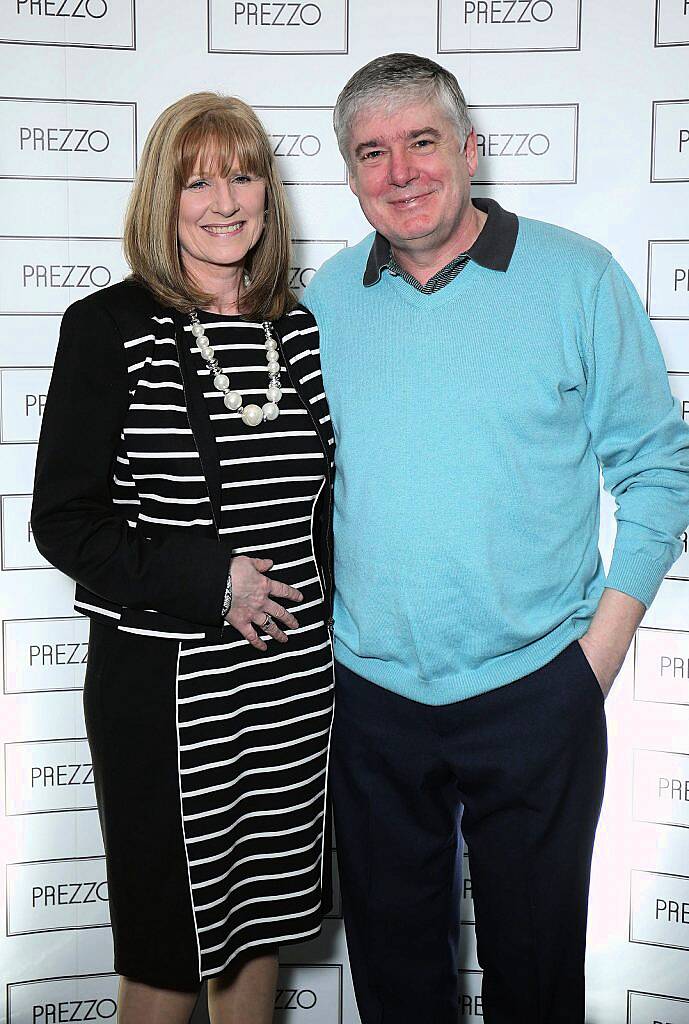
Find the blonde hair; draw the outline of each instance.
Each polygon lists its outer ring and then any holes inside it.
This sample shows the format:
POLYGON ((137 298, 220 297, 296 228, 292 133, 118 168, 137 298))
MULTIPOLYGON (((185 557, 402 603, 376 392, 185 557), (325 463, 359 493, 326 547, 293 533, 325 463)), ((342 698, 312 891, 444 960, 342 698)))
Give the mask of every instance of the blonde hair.
POLYGON ((178 216, 181 191, 193 173, 199 159, 213 163, 203 169, 227 176, 234 162, 243 172, 263 177, 266 187, 266 209, 264 229, 257 244, 247 253, 245 269, 250 282, 240 298, 240 314, 273 320, 295 307, 297 299, 289 287, 290 225, 285 195, 265 129, 252 109, 239 99, 208 92, 187 95, 161 112, 147 138, 125 216, 123 249, 134 279, 145 285, 164 305, 187 311, 193 307, 205 308, 217 297, 200 291, 184 272, 178 241, 178 216))

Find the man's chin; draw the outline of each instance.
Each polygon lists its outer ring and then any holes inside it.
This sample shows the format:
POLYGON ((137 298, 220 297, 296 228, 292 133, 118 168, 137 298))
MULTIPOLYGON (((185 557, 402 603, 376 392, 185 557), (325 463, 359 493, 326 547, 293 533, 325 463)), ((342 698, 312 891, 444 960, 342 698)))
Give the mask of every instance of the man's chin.
POLYGON ((378 229, 388 240, 394 247, 401 247, 412 248, 415 243, 427 243, 429 239, 433 238, 435 234, 435 227, 426 226, 400 230, 399 228, 395 230, 391 229, 389 235, 383 230, 378 229))

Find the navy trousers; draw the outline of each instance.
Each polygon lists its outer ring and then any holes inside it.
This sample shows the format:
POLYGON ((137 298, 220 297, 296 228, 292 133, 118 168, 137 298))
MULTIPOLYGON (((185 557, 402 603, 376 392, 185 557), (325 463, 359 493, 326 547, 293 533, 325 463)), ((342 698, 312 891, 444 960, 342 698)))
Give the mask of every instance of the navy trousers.
POLYGON ((579 644, 575 641, 545 667, 509 685, 451 705, 427 706, 393 694, 338 666, 331 774, 343 908, 350 962, 362 1024, 457 1024, 459 915, 463 836, 469 851, 479 963, 483 971, 483 1013, 486 1024, 583 1024, 585 939, 591 856, 603 792, 607 751, 603 694, 579 644))

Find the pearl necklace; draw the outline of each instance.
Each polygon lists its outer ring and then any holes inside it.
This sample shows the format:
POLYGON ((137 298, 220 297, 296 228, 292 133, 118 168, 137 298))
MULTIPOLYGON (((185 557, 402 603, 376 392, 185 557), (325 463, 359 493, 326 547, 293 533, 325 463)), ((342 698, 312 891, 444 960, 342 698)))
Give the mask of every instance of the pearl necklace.
POLYGON ((279 412, 278 404, 282 396, 280 377, 280 359, 277 343, 271 333, 271 324, 267 321, 262 322, 265 338, 268 380, 268 386, 266 393, 267 402, 261 407, 255 404, 243 405, 243 398, 237 391, 231 390, 229 375, 222 370, 215 357, 214 352, 199 320, 196 310, 192 309, 189 314, 192 324, 191 330, 203 359, 207 363, 212 374, 214 388, 222 393, 225 407, 234 412, 240 412, 243 422, 248 426, 256 427, 266 420, 271 421, 277 419, 279 412))

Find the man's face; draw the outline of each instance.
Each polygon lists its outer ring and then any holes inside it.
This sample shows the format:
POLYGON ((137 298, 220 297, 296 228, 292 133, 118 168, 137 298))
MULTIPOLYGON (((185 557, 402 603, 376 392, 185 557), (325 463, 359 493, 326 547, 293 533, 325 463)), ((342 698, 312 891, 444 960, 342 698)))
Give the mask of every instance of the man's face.
POLYGON ((464 149, 460 147, 456 127, 436 101, 410 103, 392 112, 383 108, 365 107, 353 121, 350 136, 350 186, 370 224, 390 241, 394 249, 412 252, 431 252, 447 244, 458 229, 470 201, 470 183, 477 166, 476 136, 473 130, 464 149))

